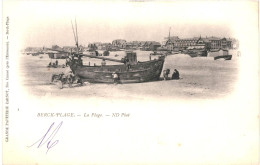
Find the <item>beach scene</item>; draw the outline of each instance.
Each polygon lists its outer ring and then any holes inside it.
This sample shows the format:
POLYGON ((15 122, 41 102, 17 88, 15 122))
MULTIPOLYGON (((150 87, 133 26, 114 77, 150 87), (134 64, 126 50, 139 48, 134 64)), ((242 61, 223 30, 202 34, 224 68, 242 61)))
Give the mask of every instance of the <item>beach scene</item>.
MULTIPOLYGON (((201 99, 205 98, 210 99, 222 98, 228 96, 234 92, 239 76, 239 67, 240 57, 237 56, 237 50, 231 50, 233 56, 232 60, 223 60, 225 59, 216 60, 212 57, 197 57, 193 58, 186 54, 176 54, 167 56, 162 70, 170 69, 170 78, 175 68, 180 72, 180 79, 176 80, 164 80, 162 72, 159 80, 150 82, 125 84, 117 84, 91 83, 86 82, 81 86, 75 84, 71 87, 65 84, 62 90, 55 83, 51 83, 52 74, 57 74, 63 72, 68 72, 69 67, 59 68, 51 68, 47 67, 50 62, 54 63, 57 59, 50 59, 47 54, 40 54, 39 56, 21 55, 20 64, 21 83, 30 94, 38 96, 64 96, 68 97, 83 96, 87 98, 90 97, 98 97, 110 99, 115 98, 137 99, 156 98, 186 98, 201 99)), ((138 61, 149 61, 151 51, 144 51, 136 50, 138 61)), ((102 60, 85 57, 83 59, 84 65, 101 65, 102 60)), ((116 59, 121 59, 125 53, 124 51, 115 51, 110 53, 110 57, 116 59)), ((66 59, 58 59, 58 65, 65 65, 66 59)), ((109 62, 108 60, 107 65, 115 65, 117 62, 109 62)), ((153 56, 151 60, 158 58, 158 56, 153 56)))
MULTIPOLYGON (((134 3, 128 7, 125 3, 117 3, 118 11, 112 10, 115 6, 111 3, 93 4, 86 3, 75 10, 75 17, 70 13, 64 11, 54 17, 52 13, 45 13, 33 10, 39 18, 31 16, 23 17, 24 24, 19 22, 21 32, 19 50, 19 77, 20 85, 24 92, 34 96, 72 97, 116 99, 141 99, 160 98, 171 99, 175 98, 186 99, 216 99, 230 96, 236 91, 236 87, 240 77, 241 46, 240 39, 242 33, 237 33, 237 26, 233 26, 233 13, 223 19, 222 15, 215 15, 218 11, 213 4, 203 10, 211 15, 202 14, 202 7, 197 4, 187 5, 180 3, 167 5, 167 3, 141 4, 134 3), (70 83, 53 81, 59 74, 74 73, 72 79, 77 79, 79 83, 70 83), (175 13, 183 13, 182 7, 194 11, 192 15, 184 14, 182 18, 175 13), (106 15, 94 11, 97 7, 102 9, 106 15), (178 72, 178 79, 173 79, 173 74, 178 72), (176 9, 173 14, 170 6, 172 5, 176 9), (127 55, 128 50, 133 53, 127 55), (194 9, 193 5, 199 7, 194 9), (147 8, 141 5, 148 5, 147 8), (159 11, 154 14, 154 10, 159 11)), ((67 4, 63 8, 72 9, 67 4)), ((218 9, 223 6, 217 5, 218 9)), ((53 14, 57 11, 52 9, 53 14)))
POLYGON ((259 10, 257 1, 181 1, 177 0, 163 1, 132 0, 128 1, 91 1, 87 0, 73 1, 69 0, 63 1, 5 1, 3 11, 2 102, 3 164, 27 165, 81 165, 85 164, 106 165, 149 165, 259 165, 259 10))

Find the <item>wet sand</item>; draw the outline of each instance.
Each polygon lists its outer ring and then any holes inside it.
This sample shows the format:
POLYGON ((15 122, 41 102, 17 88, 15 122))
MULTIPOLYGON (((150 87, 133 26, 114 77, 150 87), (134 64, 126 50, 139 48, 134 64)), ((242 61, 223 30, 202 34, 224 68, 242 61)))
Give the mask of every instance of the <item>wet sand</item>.
MULTIPOLYGON (((164 69, 169 68, 171 71, 169 77, 176 68, 180 73, 181 80, 172 80, 162 81, 164 80, 143 83, 125 84, 97 84, 85 83, 84 86, 76 86, 69 88, 66 84, 63 89, 59 89, 57 85, 50 84, 51 76, 54 73, 64 72, 67 68, 47 68, 48 62, 55 62, 55 59, 51 59, 46 55, 33 56, 29 55, 20 55, 20 68, 19 72, 21 79, 21 84, 29 95, 37 96, 72 97, 84 97, 88 98, 93 97, 103 98, 138 99, 155 99, 162 98, 170 99, 174 98, 187 99, 216 99, 225 97, 230 95, 235 91, 239 76, 239 59, 234 52, 232 60, 215 60, 211 57, 200 57, 192 58, 188 55, 182 54, 171 55, 167 56, 164 65, 164 69)), ((149 60, 150 51, 137 51, 137 55, 138 61, 144 61, 149 60)), ((102 60, 85 58, 87 59, 83 59, 84 64, 100 65, 101 61, 102 60)), ((118 52, 110 52, 110 58, 121 59, 124 55, 124 51, 118 52), (116 53, 120 56, 115 57, 116 53)), ((59 58, 59 64, 64 64, 65 60, 59 58)), ((116 64, 116 63, 106 61, 107 65, 116 64)), ((157 58, 156 56, 151 58, 157 58)))

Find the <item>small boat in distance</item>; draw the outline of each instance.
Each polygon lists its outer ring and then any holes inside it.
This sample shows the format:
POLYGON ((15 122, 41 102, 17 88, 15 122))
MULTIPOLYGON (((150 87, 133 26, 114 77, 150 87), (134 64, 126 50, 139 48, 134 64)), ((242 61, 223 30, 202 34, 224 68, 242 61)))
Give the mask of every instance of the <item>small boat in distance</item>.
POLYGON ((232 55, 225 55, 221 56, 218 56, 214 57, 214 60, 221 59, 222 58, 226 60, 231 60, 232 59, 232 55))
POLYGON ((228 50, 220 49, 214 49, 216 50, 212 50, 208 52, 208 57, 214 57, 214 60, 221 59, 230 60, 232 59, 232 55, 229 55, 229 51, 228 50))
POLYGON ((196 46, 190 46, 185 50, 182 52, 185 54, 187 54, 191 56, 192 57, 205 57, 207 56, 207 52, 205 46, 203 45, 200 46, 200 45, 196 46))

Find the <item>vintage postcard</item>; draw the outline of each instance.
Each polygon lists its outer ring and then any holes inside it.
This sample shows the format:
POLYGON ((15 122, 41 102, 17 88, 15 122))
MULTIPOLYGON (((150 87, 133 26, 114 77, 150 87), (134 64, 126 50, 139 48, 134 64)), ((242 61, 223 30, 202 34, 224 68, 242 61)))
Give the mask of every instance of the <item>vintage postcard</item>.
POLYGON ((2 164, 7 165, 107 165, 119 165, 123 164, 136 165, 150 164, 163 165, 199 165, 204 164, 217 165, 259 165, 259 63, 258 0, 190 1, 173 0, 169 1, 145 1, 141 0, 119 1, 66 0, 60 1, 4 0, 2 8, 2 54, 1 58, 2 78, 2 145, 3 157, 2 164))

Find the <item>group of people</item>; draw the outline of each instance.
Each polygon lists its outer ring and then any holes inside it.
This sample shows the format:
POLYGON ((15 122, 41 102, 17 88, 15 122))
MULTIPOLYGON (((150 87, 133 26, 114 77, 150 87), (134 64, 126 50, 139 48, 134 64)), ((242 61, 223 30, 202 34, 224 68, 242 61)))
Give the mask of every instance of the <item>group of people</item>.
MULTIPOLYGON (((180 75, 178 70, 176 69, 175 68, 171 78, 172 80, 176 80, 180 79, 180 75)), ((113 80, 114 84, 118 84, 120 79, 118 74, 117 72, 113 72, 112 75, 113 80)), ((168 75, 170 74, 170 69, 167 69, 163 71, 163 74, 164 80, 168 80, 169 79, 168 75)))
POLYGON ((66 64, 65 62, 66 66, 69 66, 75 64, 79 66, 82 66, 83 65, 83 61, 80 56, 76 56, 76 58, 73 57, 75 56, 70 56, 66 58, 66 64))
POLYGON ((58 60, 57 60, 53 63, 51 62, 47 65, 50 67, 57 67, 58 65, 58 60))
MULTIPOLYGON (((176 69, 175 68, 171 78, 173 80, 177 80, 181 78, 179 77, 180 75, 178 70, 176 69)), ((164 79, 165 80, 169 79, 168 76, 170 73, 170 69, 167 69, 163 71, 163 75, 164 79)))
POLYGON ((82 79, 77 76, 76 77, 72 71, 66 71, 65 73, 63 72, 59 74, 54 74, 52 75, 51 82, 55 82, 60 81, 62 86, 60 88, 64 87, 63 86, 63 84, 69 84, 69 87, 72 87, 73 82, 74 83, 78 84, 83 85, 83 83, 82 79))

